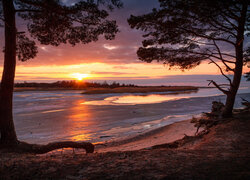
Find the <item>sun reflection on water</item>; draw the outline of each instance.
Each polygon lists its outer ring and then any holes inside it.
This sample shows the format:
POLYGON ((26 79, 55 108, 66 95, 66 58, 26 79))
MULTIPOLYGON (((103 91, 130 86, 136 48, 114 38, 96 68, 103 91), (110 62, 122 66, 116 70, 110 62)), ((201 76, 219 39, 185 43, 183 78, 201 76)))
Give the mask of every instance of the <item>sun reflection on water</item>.
POLYGON ((70 109, 70 114, 69 112, 68 117, 69 123, 68 132, 67 132, 70 138, 70 140, 77 141, 85 141, 90 140, 93 135, 88 129, 89 126, 93 126, 96 124, 93 120, 93 114, 91 110, 88 106, 82 105, 82 100, 76 100, 78 101, 74 102, 74 106, 70 109))
POLYGON ((150 95, 134 95, 118 96, 114 96, 103 99, 105 100, 91 101, 83 102, 80 104, 87 105, 125 105, 144 104, 150 104, 159 103, 167 101, 180 99, 183 98, 188 98, 188 96, 183 96, 185 95, 178 96, 178 94, 173 94, 163 95, 157 94, 154 94, 150 95))
MULTIPOLYGON (((173 100, 178 99, 178 97, 169 95, 158 95, 152 94, 154 95, 138 96, 133 95, 125 96, 124 96, 117 98, 112 101, 113 103, 124 104, 146 104, 159 103, 165 101, 173 100)), ((184 98, 186 97, 181 97, 184 98)))

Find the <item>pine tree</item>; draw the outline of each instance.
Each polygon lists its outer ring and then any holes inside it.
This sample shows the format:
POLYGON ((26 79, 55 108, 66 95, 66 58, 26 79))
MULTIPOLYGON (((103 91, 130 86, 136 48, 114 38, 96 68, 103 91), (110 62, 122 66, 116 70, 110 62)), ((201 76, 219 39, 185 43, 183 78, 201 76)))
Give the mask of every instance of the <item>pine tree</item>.
POLYGON ((131 15, 128 21, 131 27, 145 32, 144 36, 145 40, 142 42, 143 46, 138 49, 137 54, 140 60, 150 63, 154 60, 163 62, 171 67, 176 66, 182 69, 189 69, 197 66, 203 61, 207 61, 216 65, 219 69, 221 73, 227 80, 229 84, 218 84, 213 80, 209 80, 211 85, 212 84, 227 96, 224 110, 222 114, 225 118, 232 115, 232 111, 236 96, 241 80, 243 66, 249 61, 249 53, 244 53, 243 46, 246 51, 249 47, 244 46, 244 38, 250 35, 250 16, 249 1, 245 0, 159 0, 160 4, 160 8, 152 10, 152 12, 144 15, 136 16, 131 15), (226 74, 229 73, 233 75, 233 80, 226 74))
MULTIPOLYGON (((118 32, 118 28, 114 20, 108 20, 108 12, 114 8, 120 8, 123 4, 118 0, 80 0, 73 4, 66 4, 59 0, 0 0, 0 16, 4 30, 4 38, 5 42, 4 51, 4 65, 1 83, 0 96, 0 119, 1 145, 11 145, 15 147, 21 147, 20 144, 27 145, 27 151, 33 149, 25 143, 20 143, 17 138, 14 126, 13 119, 12 105, 13 97, 13 91, 16 62, 16 57, 21 61, 27 61, 27 60, 35 57, 38 51, 35 40, 44 45, 58 46, 63 43, 68 43, 74 46, 79 43, 89 43, 98 40, 99 35, 103 35, 107 40, 111 40, 115 38, 115 34, 118 32), (22 20, 22 24, 26 23, 27 27, 27 32, 19 32, 15 22, 18 20, 22 20)), ((67 147, 71 146, 80 147, 79 144, 72 142, 68 142, 63 144, 60 143, 50 144, 44 148, 44 146, 32 148, 38 150, 35 152, 43 152, 57 148, 67 147)))

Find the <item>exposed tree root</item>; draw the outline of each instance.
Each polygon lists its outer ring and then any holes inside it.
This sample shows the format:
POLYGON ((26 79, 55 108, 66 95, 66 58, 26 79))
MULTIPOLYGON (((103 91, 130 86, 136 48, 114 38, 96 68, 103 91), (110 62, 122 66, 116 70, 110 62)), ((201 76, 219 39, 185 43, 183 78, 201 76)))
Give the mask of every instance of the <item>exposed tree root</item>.
POLYGON ((85 149, 86 151, 86 153, 93 153, 94 151, 94 146, 92 143, 86 142, 78 142, 68 141, 64 141, 62 142, 56 142, 50 143, 46 145, 30 144, 29 144, 25 142, 20 142, 13 144, 7 144, 9 145, 4 144, 0 144, 0 149, 3 149, 8 151, 9 152, 27 153, 42 154, 47 153, 54 150, 64 148, 72 148, 85 149))
POLYGON ((223 103, 215 101, 212 102, 212 107, 211 112, 207 113, 203 113, 202 117, 200 118, 193 118, 190 122, 196 124, 193 126, 197 127, 197 130, 195 134, 196 136, 198 133, 200 128, 202 127, 206 130, 210 129, 213 125, 214 126, 223 121, 222 116, 221 117, 224 107, 225 107, 223 103))

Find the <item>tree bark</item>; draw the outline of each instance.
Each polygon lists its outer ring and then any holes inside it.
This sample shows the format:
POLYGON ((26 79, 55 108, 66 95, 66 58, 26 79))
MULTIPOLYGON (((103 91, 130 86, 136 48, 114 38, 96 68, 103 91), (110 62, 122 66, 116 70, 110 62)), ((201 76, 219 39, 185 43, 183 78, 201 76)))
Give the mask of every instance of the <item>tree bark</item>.
POLYGON ((245 25, 247 10, 248 4, 245 0, 242 5, 242 9, 240 17, 239 16, 238 27, 237 36, 235 49, 236 55, 236 60, 234 73, 234 77, 228 95, 227 93, 226 105, 225 103, 225 108, 222 114, 223 117, 231 117, 236 95, 240 84, 242 74, 243 64, 243 51, 244 31, 245 25))
POLYGON ((4 66, 2 76, 0 94, 0 121, 1 143, 6 144, 13 144, 17 143, 17 138, 14 126, 13 119, 12 109, 13 93, 14 82, 16 62, 16 30, 15 15, 15 11, 13 3, 13 0, 2 0, 3 13, 4 17, 5 25, 5 36, 4 59, 4 66))

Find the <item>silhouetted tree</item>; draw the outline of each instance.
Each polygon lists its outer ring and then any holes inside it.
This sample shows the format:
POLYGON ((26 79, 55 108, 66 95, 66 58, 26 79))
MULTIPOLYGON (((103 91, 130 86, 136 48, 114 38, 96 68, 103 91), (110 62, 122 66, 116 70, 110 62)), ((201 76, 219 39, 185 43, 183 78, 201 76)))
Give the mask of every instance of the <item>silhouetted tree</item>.
MULTIPOLYGON (((80 0, 75 3, 63 3, 63 1, 57 0, 0 0, 0 17, 3 23, 1 24, 4 28, 4 38, 5 42, 4 51, 4 65, 1 83, 0 98, 0 119, 1 145, 16 145, 21 144, 17 139, 13 121, 12 106, 14 80, 16 63, 16 56, 21 62, 35 57, 38 51, 35 40, 45 45, 50 45, 57 46, 63 43, 68 43, 74 46, 78 43, 87 43, 97 41, 99 36, 102 35, 108 40, 114 39, 118 29, 115 21, 107 19, 108 15, 108 11, 116 7, 120 8, 122 5, 119 0, 80 0), (16 24, 16 20, 21 20, 23 25, 25 22, 27 26, 27 32, 19 32, 16 24), (17 14, 20 18, 16 18, 17 14)), ((54 146, 50 144, 49 149, 47 145, 47 150, 53 150, 54 146)), ((70 143, 66 144, 66 146, 73 145, 70 143)), ((57 145, 57 147, 61 147, 61 144, 57 145)))
POLYGON ((244 36, 250 35, 250 13, 248 0, 217 0, 159 0, 160 4, 160 8, 151 10, 153 12, 139 16, 132 16, 127 20, 132 28, 140 29, 145 32, 144 36, 145 40, 142 42, 143 46, 138 49, 137 54, 140 60, 150 63, 154 60, 161 61, 171 67, 177 66, 184 70, 192 68, 198 65, 204 60, 214 64, 218 67, 222 75, 228 80, 228 84, 218 84, 213 80, 209 81, 227 96, 224 112, 222 113, 224 117, 231 116, 236 94, 241 80, 243 64, 248 61, 249 54, 243 55, 243 50, 244 36), (228 78, 227 72, 233 75, 233 79, 228 78))

